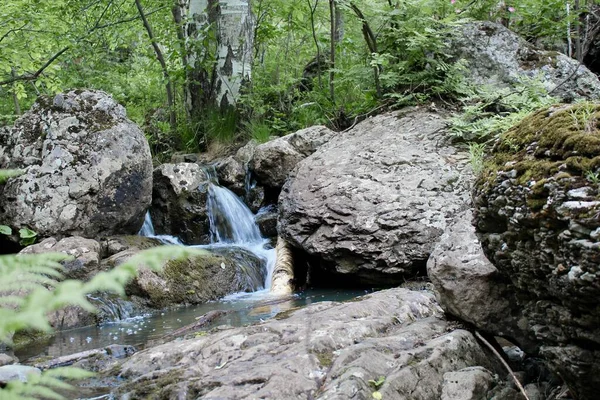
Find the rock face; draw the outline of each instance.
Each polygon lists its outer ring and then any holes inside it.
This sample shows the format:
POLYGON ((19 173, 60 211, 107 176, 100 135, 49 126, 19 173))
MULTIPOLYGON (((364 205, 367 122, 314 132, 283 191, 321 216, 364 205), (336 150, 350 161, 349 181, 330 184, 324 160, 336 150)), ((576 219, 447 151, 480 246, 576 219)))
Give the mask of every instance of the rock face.
POLYGON ((5 224, 17 227, 28 226, 42 236, 57 236, 78 235, 91 238, 101 234, 136 233, 142 225, 145 209, 150 205, 152 185, 152 166, 149 146, 141 130, 126 117, 125 109, 104 92, 78 90, 56 95, 54 99, 43 97, 36 102, 30 111, 16 122, 5 150, 10 160, 7 167, 27 170, 25 174, 9 181, 0 194, 0 220, 5 224))
POLYGON ((445 312, 474 325, 479 329, 492 334, 518 340, 521 346, 531 350, 536 348, 535 342, 520 326, 522 316, 513 292, 508 288, 510 281, 498 271, 494 265, 486 258, 472 222, 472 212, 468 210, 461 214, 448 226, 427 262, 428 275, 434 285, 437 299, 445 312))
MULTIPOLYGON (((203 303, 220 298, 232 293, 258 290, 264 283, 265 276, 259 259, 251 253, 242 249, 232 248, 222 248, 203 255, 181 260, 168 261, 161 272, 155 272, 142 266, 137 277, 128 286, 126 290, 128 295, 136 296, 146 300, 146 307, 159 308, 184 304, 196 304, 203 303)), ((131 252, 126 251, 123 258, 118 254, 112 257, 118 259, 122 262, 131 256, 131 252)))
POLYGON ((513 87, 524 79, 539 80, 546 90, 552 91, 552 95, 560 98, 564 101, 570 101, 576 99, 600 99, 600 81, 597 76, 576 60, 557 52, 539 50, 511 31, 501 25, 490 22, 474 22, 462 25, 450 39, 448 50, 457 60, 462 59, 466 61, 469 72, 467 76, 470 81, 477 85, 488 85, 504 87, 513 87))
POLYGON ((446 119, 437 114, 417 109, 402 113, 386 114, 364 121, 348 132, 336 135, 309 157, 301 161, 280 195, 278 231, 291 244, 325 261, 323 268, 330 268, 364 282, 394 284, 422 270, 439 237, 444 232, 447 222, 468 206, 470 170, 466 165, 466 156, 445 142, 446 119))
POLYGON ((101 245, 97 241, 80 237, 69 237, 58 241, 54 238, 48 238, 37 244, 26 247, 19 253, 26 254, 38 254, 52 252, 61 252, 73 257, 73 260, 61 262, 65 269, 63 273, 66 279, 72 279, 87 280, 100 271, 101 245))
POLYGON ((600 385, 598 370, 600 363, 600 312, 597 304, 600 293, 600 193, 598 182, 600 174, 600 132, 597 127, 600 116, 600 106, 588 103, 571 106, 558 106, 535 113, 500 138, 474 191, 475 220, 485 253, 505 279, 522 314, 521 326, 541 347, 541 353, 560 376, 564 378, 577 398, 586 399, 596 398, 600 385))
POLYGON ((441 312, 430 294, 402 289, 394 289, 369 295, 359 301, 344 303, 319 303, 254 326, 223 330, 197 338, 169 343, 137 353, 123 363, 120 376, 131 381, 115 391, 126 398, 179 398, 188 397, 208 399, 370 399, 375 390, 368 380, 378 381, 381 376, 386 377, 378 389, 383 399, 440 399, 445 374, 474 366, 481 366, 491 371, 499 371, 469 332, 462 330, 453 330, 440 318, 441 312))
POLYGON ((209 223, 206 204, 208 196, 208 188, 211 178, 208 173, 197 164, 189 163, 182 163, 178 164, 163 164, 154 170, 154 184, 151 214, 154 227, 157 234, 170 234, 178 237, 187 244, 204 244, 209 243, 209 223))
POLYGON ((318 147, 327 142, 336 133, 323 126, 313 126, 257 146, 254 151, 250 164, 250 168, 259 183, 272 188, 281 188, 285 182, 290 173, 300 161, 316 151, 318 147))

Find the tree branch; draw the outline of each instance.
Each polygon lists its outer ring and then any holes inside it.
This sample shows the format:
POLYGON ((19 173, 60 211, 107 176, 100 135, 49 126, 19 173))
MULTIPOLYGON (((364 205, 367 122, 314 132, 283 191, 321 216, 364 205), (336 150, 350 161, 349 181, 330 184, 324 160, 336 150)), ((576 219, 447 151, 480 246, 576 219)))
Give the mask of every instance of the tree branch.
POLYGON ((68 45, 53 56, 40 68, 36 72, 32 73, 28 73, 16 76, 14 76, 9 79, 4 81, 0 81, 0 86, 11 84, 18 81, 29 81, 36 80, 44 71, 47 68, 57 59, 64 53, 69 49, 68 45))
POLYGON ((1 42, 12 33, 15 32, 22 30, 29 24, 27 22, 24 24, 19 28, 15 28, 8 30, 5 34, 0 37, 0 42, 1 42))
POLYGON ((166 83, 166 89, 167 99, 170 115, 170 124, 172 132, 174 133, 177 125, 176 120, 176 115, 174 105, 174 98, 173 89, 164 57, 154 35, 151 27, 144 13, 140 0, 135 0, 135 3, 154 50, 157 58, 161 66, 166 83))

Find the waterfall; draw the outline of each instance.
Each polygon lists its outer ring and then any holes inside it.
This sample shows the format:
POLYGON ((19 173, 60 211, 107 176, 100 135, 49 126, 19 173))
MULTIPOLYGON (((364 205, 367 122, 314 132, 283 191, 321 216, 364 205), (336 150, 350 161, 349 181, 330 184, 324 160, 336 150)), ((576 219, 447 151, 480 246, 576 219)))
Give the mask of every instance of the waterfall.
POLYGON ((139 235, 142 236, 147 237, 151 237, 155 236, 155 233, 150 213, 148 210, 145 215, 145 217, 143 225, 139 232, 139 235))
POLYGON ((233 193, 227 189, 211 183, 209 190, 209 195, 207 204, 210 227, 211 239, 212 243, 223 243, 246 244, 263 242, 264 240, 255 221, 254 215, 244 203, 233 193))
POLYGON ((169 235, 156 235, 151 218, 150 211, 146 211, 145 217, 143 225, 138 234, 145 237, 152 238, 159 240, 162 244, 173 245, 184 245, 177 237, 169 235))
POLYGON ((216 183, 211 183, 209 189, 209 195, 207 203, 207 208, 210 226, 211 242, 215 245, 233 245, 247 249, 263 260, 267 272, 263 288, 269 289, 271 285, 272 275, 275 263, 275 249, 267 248, 269 240, 262 237, 254 215, 242 200, 228 189, 220 186, 216 183))
MULTIPOLYGON (((194 247, 218 250, 225 247, 240 248, 249 251, 261 259, 265 269, 264 273, 265 279, 262 283, 263 288, 270 289, 276 258, 276 250, 269 247, 269 240, 262 237, 260 230, 255 220, 255 216, 252 212, 240 198, 228 189, 220 186, 215 169, 211 166, 204 166, 203 170, 209 182, 207 205, 207 212, 209 221, 211 244, 195 246, 194 247)), ((146 213, 144 224, 140 230, 139 235, 157 239, 166 244, 175 244, 182 245, 178 238, 167 235, 156 235, 153 226, 150 213, 146 213)), ((256 280, 255 274, 249 273, 248 280, 256 280)), ((245 182, 250 186, 250 182, 245 182)), ((243 267, 243 263, 239 264, 243 267)))

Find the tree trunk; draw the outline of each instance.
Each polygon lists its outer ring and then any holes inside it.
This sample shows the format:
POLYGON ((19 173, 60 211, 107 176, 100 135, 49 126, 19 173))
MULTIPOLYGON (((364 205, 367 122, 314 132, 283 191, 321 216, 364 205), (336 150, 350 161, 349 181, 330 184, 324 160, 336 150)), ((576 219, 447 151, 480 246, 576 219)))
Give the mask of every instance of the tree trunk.
POLYGON ((251 12, 249 0, 181 0, 174 6, 180 9, 173 12, 174 16, 186 16, 186 21, 183 25, 187 71, 186 76, 186 107, 190 115, 196 115, 206 109, 218 107, 223 110, 234 106, 239 99, 241 89, 251 78, 252 53, 254 36, 254 20, 251 12))
POLYGON ((172 85, 164 57, 160 48, 156 40, 151 27, 143 10, 140 0, 135 0, 135 3, 154 50, 161 67, 165 81, 165 85, 167 97, 167 101, 169 110, 171 132, 174 133, 177 127, 173 88, 172 85))

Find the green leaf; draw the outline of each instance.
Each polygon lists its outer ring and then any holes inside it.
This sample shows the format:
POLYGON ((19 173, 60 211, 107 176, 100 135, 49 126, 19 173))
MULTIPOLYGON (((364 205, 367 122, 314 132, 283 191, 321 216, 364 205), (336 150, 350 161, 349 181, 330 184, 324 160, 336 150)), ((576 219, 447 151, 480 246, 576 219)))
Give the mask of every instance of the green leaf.
POLYGON ((27 228, 21 228, 19 231, 19 235, 21 239, 26 239, 33 238, 37 236, 37 233, 34 231, 27 228))
POLYGON ((382 400, 383 397, 381 393, 377 391, 372 393, 372 396, 374 400, 382 400))
POLYGON ((4 225, 0 225, 0 234, 7 235, 7 236, 12 234, 12 229, 8 226, 4 225))

